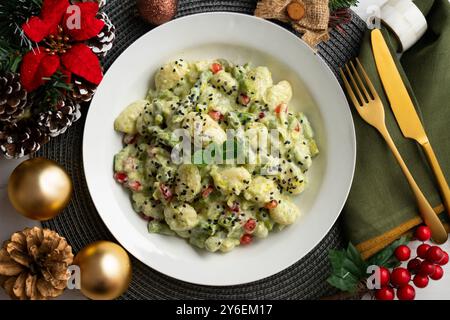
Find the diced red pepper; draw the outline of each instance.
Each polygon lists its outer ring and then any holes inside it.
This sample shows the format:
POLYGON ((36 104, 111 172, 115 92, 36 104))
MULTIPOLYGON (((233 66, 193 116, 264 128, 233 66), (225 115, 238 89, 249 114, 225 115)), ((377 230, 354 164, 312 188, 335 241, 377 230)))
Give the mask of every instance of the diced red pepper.
POLYGON ((123 143, 129 145, 129 144, 133 144, 135 143, 137 139, 137 135, 127 134, 125 135, 124 135, 123 139, 123 143))
POLYGON ((245 234, 241 237, 240 242, 242 245, 246 245, 251 243, 253 238, 252 237, 252 236, 248 234, 245 234))
POLYGON ((237 213, 240 211, 240 207, 239 203, 236 202, 235 201, 231 207, 229 207, 230 211, 237 213))
POLYGON ((131 190, 136 192, 141 191, 142 191, 143 188, 141 183, 138 181, 130 181, 128 184, 128 186, 131 190))
POLYGON ((206 198, 214 191, 214 187, 213 186, 209 186, 205 188, 202 192, 202 197, 205 198, 206 198))
POLYGON ((249 233, 253 232, 256 227, 256 223, 257 224, 255 219, 250 219, 244 224, 244 228, 245 232, 249 233))
POLYGON ((299 124, 297 124, 296 129, 295 127, 294 131, 299 132, 301 131, 301 128, 299 124))
POLYGON ((239 96, 238 100, 241 105, 247 106, 250 102, 250 98, 245 94, 241 93, 239 96))
POLYGON ((273 209, 277 207, 278 205, 278 201, 274 200, 271 201, 265 204, 265 208, 268 209, 273 209))
POLYGON ((259 119, 261 119, 265 118, 265 112, 260 112, 259 115, 259 119))
POLYGON ((114 174, 114 178, 118 183, 122 184, 128 181, 128 177, 126 173, 122 172, 117 172, 114 174))
POLYGON ((208 114, 213 120, 218 121, 223 119, 224 117, 222 113, 218 111, 211 111, 209 112, 208 113, 208 114))
POLYGON ((211 71, 215 74, 221 71, 222 69, 223 71, 222 65, 218 63, 213 63, 211 66, 211 71))
POLYGON ((153 221, 154 219, 153 217, 145 215, 144 213, 140 212, 139 215, 141 218, 147 221, 153 221))
POLYGON ((173 197, 173 194, 171 189, 165 185, 161 183, 160 188, 161 193, 166 201, 170 201, 173 197))

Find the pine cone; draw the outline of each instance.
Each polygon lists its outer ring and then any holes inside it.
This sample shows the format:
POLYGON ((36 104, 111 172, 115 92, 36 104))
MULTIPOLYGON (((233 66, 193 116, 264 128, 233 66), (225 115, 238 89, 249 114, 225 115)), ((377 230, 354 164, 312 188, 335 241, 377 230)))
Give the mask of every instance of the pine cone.
POLYGON ((71 99, 76 102, 80 103, 85 102, 89 102, 92 98, 96 91, 97 87, 97 86, 91 83, 90 83, 79 77, 73 76, 72 84, 73 86, 73 90, 69 92, 71 99))
POLYGON ((88 45, 89 45, 94 53, 101 57, 106 56, 107 52, 112 48, 115 37, 115 27, 112 23, 108 16, 105 12, 99 12, 97 16, 98 19, 102 20, 105 24, 103 28, 97 36, 89 41, 88 45))
POLYGON ((5 74, 0 75, 0 121, 13 123, 23 114, 24 110, 28 105, 28 95, 26 90, 22 86, 20 82, 20 76, 15 73, 8 72, 5 74))
POLYGON ((81 117, 80 106, 78 103, 68 99, 59 102, 55 108, 42 113, 39 115, 38 124, 43 131, 51 137, 55 137, 67 131, 68 126, 69 127, 81 117))
POLYGON ((36 124, 30 120, 22 120, 12 124, 7 124, 0 122, 0 149, 7 159, 19 158, 38 151, 42 145, 48 142, 48 135, 36 126, 36 124))
POLYGON ((27 300, 42 300, 59 296, 67 286, 67 282, 70 277, 68 268, 73 262, 73 257, 72 249, 65 239, 55 232, 48 229, 41 229, 35 226, 13 234, 10 240, 6 242, 0 252, 0 268, 1 284, 5 290, 13 299, 27 300))

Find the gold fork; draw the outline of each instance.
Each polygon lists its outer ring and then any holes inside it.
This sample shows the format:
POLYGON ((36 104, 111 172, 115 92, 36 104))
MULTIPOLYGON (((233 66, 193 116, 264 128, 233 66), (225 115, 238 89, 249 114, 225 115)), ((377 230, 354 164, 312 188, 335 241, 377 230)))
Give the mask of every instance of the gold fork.
POLYGON ((346 74, 341 67, 340 72, 345 85, 346 90, 354 106, 362 118, 366 122, 378 130, 390 148, 400 166, 415 196, 420 214, 426 225, 430 227, 434 241, 439 244, 444 243, 447 239, 448 235, 442 223, 418 186, 406 165, 389 133, 385 123, 385 117, 384 108, 382 102, 362 65, 358 58, 356 61, 360 72, 356 69, 354 64, 350 60, 350 66, 345 65, 346 74), (353 86, 353 89, 347 78, 349 78, 353 86), (361 74, 364 79, 365 83, 362 81, 361 74))

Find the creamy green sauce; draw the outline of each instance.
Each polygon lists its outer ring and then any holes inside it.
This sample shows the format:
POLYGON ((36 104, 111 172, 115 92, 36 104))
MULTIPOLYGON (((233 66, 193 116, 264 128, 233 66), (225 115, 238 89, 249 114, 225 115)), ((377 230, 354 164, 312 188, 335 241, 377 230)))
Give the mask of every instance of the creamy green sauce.
MULTIPOLYGON (((308 182, 306 173, 318 151, 309 121, 304 114, 291 111, 288 107, 292 97, 292 86, 285 80, 274 85, 269 68, 234 65, 226 60, 190 62, 180 59, 162 66, 155 76, 155 89, 151 89, 145 99, 134 102, 119 115, 114 124, 115 130, 124 133, 124 147, 114 158, 114 171, 116 180, 130 190, 133 209, 147 220, 149 232, 177 236, 187 239, 192 245, 213 252, 218 251, 227 252, 242 244, 248 244, 255 238, 265 238, 271 230, 280 230, 296 221, 300 213, 292 198, 304 191, 308 182), (226 131, 231 129, 244 133, 234 144, 241 146, 241 152, 256 154, 252 162, 230 164, 217 162, 205 162, 202 153, 195 152, 190 163, 176 164, 171 158, 172 149, 181 142, 174 132, 183 129, 190 142, 204 148, 214 146, 221 150, 229 141, 226 131), (255 131, 267 134, 269 147, 277 142, 271 138, 269 132, 277 131, 279 142, 279 157, 275 157, 267 149, 261 150, 258 137, 250 134, 255 131), (202 139, 194 142, 194 137, 202 139)), ((236 160, 239 151, 233 149, 231 153, 217 158, 226 161, 236 160)))

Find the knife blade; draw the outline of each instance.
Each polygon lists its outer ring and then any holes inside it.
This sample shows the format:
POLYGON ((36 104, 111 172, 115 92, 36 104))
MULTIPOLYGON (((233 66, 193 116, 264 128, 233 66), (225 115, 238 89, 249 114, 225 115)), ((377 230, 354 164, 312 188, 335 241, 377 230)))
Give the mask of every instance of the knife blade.
POLYGON ((375 61, 380 78, 391 106, 392 110, 403 135, 418 142, 422 147, 432 168, 438 183, 444 206, 450 216, 450 189, 434 152, 415 108, 412 100, 403 81, 387 44, 380 30, 375 28, 371 33, 372 47, 375 61))
POLYGON ((407 138, 413 139, 422 144, 428 142, 428 138, 411 99, 398 70, 393 58, 381 32, 379 29, 374 29, 371 34, 373 52, 378 72, 395 117, 404 136, 407 138))

